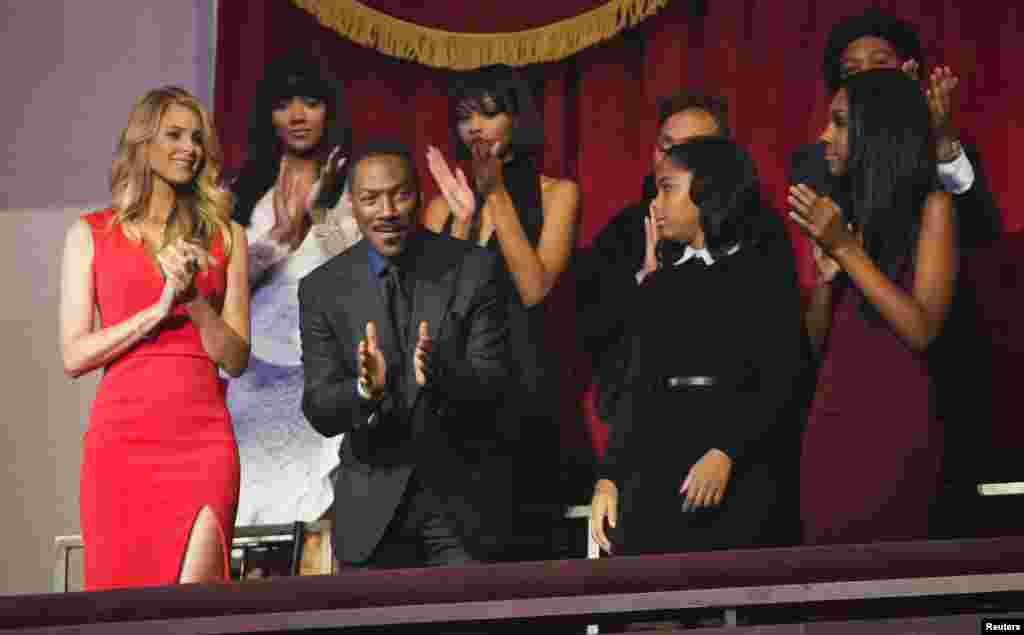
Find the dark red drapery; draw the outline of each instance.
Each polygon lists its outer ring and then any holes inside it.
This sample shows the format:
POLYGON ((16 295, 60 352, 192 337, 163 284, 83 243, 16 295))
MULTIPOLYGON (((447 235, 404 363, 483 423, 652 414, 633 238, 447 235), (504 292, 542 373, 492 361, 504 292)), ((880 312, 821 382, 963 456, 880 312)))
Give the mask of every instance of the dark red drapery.
MULTIPOLYGON (((835 21, 872 4, 916 23, 925 47, 926 65, 949 64, 962 79, 957 91, 956 123, 982 150, 990 182, 1003 212, 1008 233, 1022 230, 1024 215, 1016 201, 1024 198, 1024 183, 1011 175, 1012 150, 1024 137, 1019 121, 1024 108, 1024 88, 1013 71, 1024 54, 1024 10, 1012 3, 915 0, 820 2, 813 0, 674 0, 668 7, 631 30, 561 62, 524 68, 540 94, 547 136, 544 172, 575 179, 581 187, 583 225, 579 244, 585 245, 619 209, 639 196, 641 181, 648 169, 656 126, 654 99, 686 86, 720 94, 730 99, 735 137, 751 149, 770 198, 782 207, 788 157, 794 148, 816 137, 825 120, 826 98, 820 71, 825 34, 835 21)), ((381 134, 403 138, 421 153, 429 142, 452 156, 444 91, 445 72, 393 59, 342 39, 286 0, 221 0, 219 7, 216 98, 216 118, 230 169, 239 167, 245 145, 247 105, 267 60, 295 46, 312 48, 345 82, 356 143, 381 134)), ((454 31, 516 31, 567 17, 599 3, 585 0, 505 5, 512 8, 500 12, 488 4, 456 0, 424 2, 366 0, 371 7, 423 25, 454 31)), ((566 351, 566 376, 577 389, 587 382, 586 365, 566 351)), ((808 243, 800 237, 794 241, 804 281, 811 281, 808 243)), ((437 191, 421 161, 420 177, 429 197, 437 191)))

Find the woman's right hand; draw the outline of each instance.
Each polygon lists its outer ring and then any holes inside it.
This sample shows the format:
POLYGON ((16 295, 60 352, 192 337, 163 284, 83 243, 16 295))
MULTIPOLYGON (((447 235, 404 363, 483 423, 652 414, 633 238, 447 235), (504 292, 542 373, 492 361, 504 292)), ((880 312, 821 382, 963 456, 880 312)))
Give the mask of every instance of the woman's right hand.
POLYGON ((208 269, 212 264, 212 258, 202 247, 180 239, 164 247, 156 256, 166 281, 164 292, 166 293, 168 284, 173 289, 174 293, 173 299, 179 301, 188 301, 195 293, 195 278, 199 271, 208 269))
POLYGON ((439 150, 433 146, 428 146, 427 151, 428 168, 448 206, 456 221, 465 224, 470 223, 475 213, 476 202, 474 192, 461 168, 456 168, 454 175, 448 164, 439 150))
POLYGON ((841 269, 837 261, 826 254, 820 245, 815 243, 813 247, 813 253, 818 275, 818 280, 819 284, 828 284, 834 281, 841 269))
POLYGON ((307 203, 310 197, 311 184, 304 183, 303 175, 290 167, 287 158, 283 158, 273 193, 274 224, 269 233, 271 239, 279 243, 295 246, 304 235, 303 231, 307 213, 307 203))
POLYGON ((591 502, 591 527, 592 537, 605 552, 612 554, 612 546, 605 529, 605 521, 612 528, 616 527, 617 519, 618 495, 617 487, 613 481, 602 479, 596 483, 594 492, 591 502))

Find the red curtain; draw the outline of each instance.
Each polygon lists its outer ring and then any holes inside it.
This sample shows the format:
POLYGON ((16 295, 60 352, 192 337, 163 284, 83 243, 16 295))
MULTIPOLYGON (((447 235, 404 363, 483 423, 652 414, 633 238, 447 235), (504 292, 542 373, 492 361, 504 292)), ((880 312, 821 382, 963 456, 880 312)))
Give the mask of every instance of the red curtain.
MULTIPOLYGON (((735 136, 753 152, 769 197, 782 209, 789 153, 799 145, 818 137, 828 107, 820 70, 824 40, 830 26, 843 17, 875 4, 918 25, 928 65, 947 64, 961 77, 956 97, 956 123, 982 150, 991 185, 1003 212, 1008 232, 1020 231, 1024 222, 1024 182, 1011 178, 1012 150, 1024 141, 1019 115, 1024 112, 1024 84, 1017 84, 1017 60, 1024 58, 1024 9, 1011 3, 916 0, 821 2, 814 0, 677 0, 635 28, 563 61, 522 69, 538 88, 546 129, 545 174, 575 179, 581 187, 583 226, 579 245, 586 245, 617 211, 640 195, 642 178, 648 170, 656 127, 654 98, 688 86, 728 97, 735 136)), ((239 167, 245 146, 247 105, 267 60, 295 46, 310 47, 345 81, 356 143, 381 134, 403 138, 421 153, 429 142, 451 156, 443 71, 395 60, 344 40, 286 0, 221 0, 219 7, 216 100, 216 118, 231 169, 239 167)), ((514 9, 496 10, 491 4, 464 1, 408 3, 402 0, 367 1, 373 8, 429 26, 455 31, 515 31, 576 14, 596 2, 513 3, 514 9)), ((567 352, 566 377, 577 390, 587 382, 584 360, 567 352)), ((811 281, 808 243, 798 236, 794 241, 804 282, 811 281)), ((421 161, 419 175, 429 197, 437 191, 421 161)), ((571 329, 571 319, 564 315, 559 327, 571 329)), ((563 298, 554 303, 564 310, 572 303, 563 298)))

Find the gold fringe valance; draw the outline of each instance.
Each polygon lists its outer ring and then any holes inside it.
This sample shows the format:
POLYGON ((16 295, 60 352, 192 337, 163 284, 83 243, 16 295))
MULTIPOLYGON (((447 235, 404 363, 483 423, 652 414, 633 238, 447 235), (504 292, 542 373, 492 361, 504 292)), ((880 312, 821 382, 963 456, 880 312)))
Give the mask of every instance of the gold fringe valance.
POLYGON ((346 38, 390 56, 438 68, 466 70, 493 64, 516 66, 559 61, 595 44, 612 37, 625 28, 633 26, 667 5, 670 0, 612 0, 582 14, 529 30, 500 33, 457 33, 425 27, 393 17, 354 0, 292 0, 293 4, 315 16, 320 23, 346 38))

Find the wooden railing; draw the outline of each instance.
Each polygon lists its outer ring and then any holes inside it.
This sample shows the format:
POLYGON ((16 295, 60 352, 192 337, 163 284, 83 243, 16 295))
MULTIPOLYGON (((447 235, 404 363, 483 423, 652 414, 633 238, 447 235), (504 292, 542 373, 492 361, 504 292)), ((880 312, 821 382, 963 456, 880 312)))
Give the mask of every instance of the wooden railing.
POLYGON ((388 625, 388 632, 440 632, 442 625, 460 623, 528 625, 533 633, 540 624, 546 632, 583 633, 586 624, 645 620, 649 615, 670 610, 682 617, 711 610, 738 609, 745 620, 775 624, 730 628, 729 633, 793 634, 900 633, 978 633, 982 618, 1024 612, 1024 536, 960 541, 932 541, 714 552, 706 553, 381 571, 344 571, 340 575, 286 578, 265 582, 181 586, 97 592, 0 597, 0 633, 203 633, 302 632, 317 629, 388 625))

